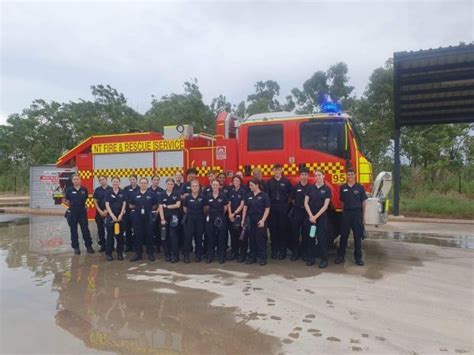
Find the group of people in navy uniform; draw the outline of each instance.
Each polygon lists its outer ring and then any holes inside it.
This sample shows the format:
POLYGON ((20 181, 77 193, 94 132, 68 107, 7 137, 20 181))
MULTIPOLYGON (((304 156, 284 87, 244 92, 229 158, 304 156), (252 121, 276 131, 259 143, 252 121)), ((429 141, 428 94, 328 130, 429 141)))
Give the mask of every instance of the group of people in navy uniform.
MULTIPOLYGON (((167 178, 165 188, 160 188, 160 177, 153 176, 150 182, 146 177, 129 176, 129 185, 122 188, 120 178, 112 177, 110 187, 106 176, 99 176, 99 184, 93 195, 96 211, 99 251, 104 252, 108 261, 112 261, 114 250, 118 260, 124 260, 124 253, 132 252, 131 262, 143 259, 144 248, 149 261, 156 261, 155 254, 163 252, 165 261, 176 263, 181 259, 189 264, 193 253, 195 262, 211 263, 215 260, 222 264, 228 260, 236 260, 241 263, 266 265, 268 256, 267 247, 268 231, 271 239, 270 258, 283 260, 287 257, 287 250, 291 249, 291 261, 303 259, 308 266, 313 266, 319 257, 319 268, 328 267, 328 212, 333 191, 324 181, 324 172, 319 170, 314 173, 315 182, 310 184, 310 171, 304 167, 299 170, 299 182, 294 186, 283 176, 281 164, 274 164, 272 178, 263 181, 260 169, 255 169, 248 185, 244 185, 242 172, 237 172, 230 185, 226 184, 227 176, 223 173, 209 172, 209 184, 202 187, 196 177, 198 172, 193 168, 186 170, 187 182, 183 182, 183 176, 178 172, 174 178, 167 178)), ((357 265, 364 265, 361 247, 365 232, 363 215, 367 196, 363 186, 356 182, 354 171, 348 168, 346 183, 340 186, 339 196, 343 204, 340 238, 335 264, 344 263, 348 237, 352 229, 354 239, 354 258, 357 265)), ((72 186, 65 190, 66 216, 71 232, 71 245, 76 254, 80 254, 78 235, 78 224, 81 229, 87 252, 94 253, 87 218, 86 202, 88 193, 77 174, 72 176, 72 186)))

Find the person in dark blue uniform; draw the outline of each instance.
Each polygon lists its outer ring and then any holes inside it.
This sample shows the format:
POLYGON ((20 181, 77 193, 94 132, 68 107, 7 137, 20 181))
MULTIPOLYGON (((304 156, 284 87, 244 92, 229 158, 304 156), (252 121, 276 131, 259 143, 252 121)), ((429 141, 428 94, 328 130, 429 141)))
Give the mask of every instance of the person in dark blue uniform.
POLYGON ((161 225, 165 228, 161 231, 161 235, 165 256, 165 260, 174 263, 179 262, 179 233, 180 217, 181 197, 179 192, 173 190, 174 186, 174 179, 168 178, 166 181, 166 189, 161 199, 159 212, 161 219, 161 225))
POLYGON ((181 198, 184 198, 187 194, 191 193, 191 184, 196 178, 197 174, 197 170, 194 168, 188 168, 186 172, 187 182, 183 184, 180 191, 181 195, 181 198))
POLYGON ((307 227, 309 238, 307 266, 311 266, 314 265, 316 252, 315 248, 316 240, 319 247, 321 259, 319 265, 320 268, 324 268, 328 266, 327 257, 327 247, 328 219, 327 212, 332 194, 330 188, 324 184, 324 173, 318 169, 315 173, 316 181, 314 185, 309 186, 306 193, 304 204, 306 210, 308 214, 307 227), (313 235, 314 228, 316 228, 316 233, 313 235))
POLYGON ((231 238, 231 252, 229 256, 229 260, 238 259, 240 263, 245 261, 248 248, 248 239, 240 240, 240 236, 242 231, 241 223, 242 225, 242 214, 244 206, 244 200, 248 192, 247 188, 242 183, 242 179, 238 176, 234 176, 232 182, 232 186, 228 194, 229 204, 228 208, 229 230, 231 238))
MULTIPOLYGON (((156 194, 158 202, 159 200, 160 202, 162 194, 164 193, 164 189, 159 186, 160 181, 160 177, 156 175, 154 175, 151 179, 151 185, 149 188, 150 191, 156 194)), ((156 246, 157 252, 160 252, 161 241, 160 238, 160 223, 158 219, 155 224, 154 222, 153 229, 153 244, 156 246)))
POLYGON ((226 177, 225 173, 221 172, 218 175, 217 180, 219 181, 220 187, 221 192, 228 198, 230 190, 231 190, 232 186, 233 185, 230 185, 226 184, 226 177))
POLYGON ((290 182, 286 178, 282 176, 282 164, 275 164, 273 167, 273 177, 267 181, 267 192, 270 198, 271 204, 269 220, 269 225, 271 240, 271 256, 273 260, 277 258, 281 260, 286 258, 286 254, 288 243, 289 220, 288 217, 289 205, 292 187, 290 182))
POLYGON ((113 261, 112 252, 114 248, 115 240, 117 244, 116 248, 118 260, 123 260, 124 238, 124 218, 126 211, 126 197, 124 191, 120 187, 120 177, 112 177, 112 188, 107 191, 105 198, 105 205, 108 215, 106 218, 107 233, 106 246, 106 259, 109 261, 113 261))
MULTIPOLYGON (((291 197, 292 207, 290 213, 290 219, 292 238, 291 243, 292 253, 291 260, 293 261, 298 260, 299 256, 308 250, 308 232, 306 229, 308 216, 304 206, 305 195, 309 185, 308 181, 309 177, 309 171, 305 166, 299 170, 299 181, 292 189, 291 197)), ((303 255, 303 259, 307 259, 308 255, 303 255)))
POLYGON ((125 194, 127 205, 126 212, 124 220, 125 231, 126 245, 125 252, 133 251, 134 238, 133 227, 133 223, 130 217, 129 201, 135 191, 139 190, 138 182, 138 179, 136 175, 131 175, 129 178, 130 185, 126 186, 123 190, 125 194))
MULTIPOLYGON (((257 180, 260 182, 261 190, 262 191, 267 193, 267 184, 263 179, 262 172, 260 168, 254 168, 252 172, 252 178, 257 180)), ((250 181, 248 187, 249 189, 250 187, 250 181)))
POLYGON ((108 184, 107 177, 103 176, 98 176, 98 180, 100 185, 94 190, 93 197, 96 210, 95 220, 97 226, 98 236, 99 252, 104 252, 106 248, 105 235, 105 226, 104 222, 107 215, 107 211, 105 207, 105 198, 106 194, 111 188, 108 184))
POLYGON ((83 239, 88 253, 94 253, 94 249, 92 247, 92 242, 88 226, 86 202, 88 195, 88 191, 86 187, 81 186, 81 180, 79 175, 75 174, 71 177, 73 185, 66 189, 64 203, 69 207, 65 214, 70 229, 71 237, 71 245, 76 255, 80 255, 80 251, 78 237, 78 229, 77 225, 79 224, 81 229, 83 239))
POLYGON ((149 190, 148 189, 148 178, 141 178, 139 184, 139 189, 133 192, 129 201, 130 209, 130 216, 133 224, 134 234, 134 242, 133 247, 135 254, 130 261, 134 262, 142 259, 143 248, 143 244, 145 244, 149 262, 150 261, 155 261, 153 241, 153 225, 156 221, 156 212, 158 205, 157 195, 149 190))
POLYGON ((340 199, 343 204, 343 209, 341 229, 341 238, 339 247, 337 251, 336 264, 343 263, 345 260, 345 254, 350 230, 352 229, 354 241, 354 255, 355 263, 360 266, 364 265, 362 254, 361 246, 364 235, 364 216, 366 201, 368 197, 362 185, 356 182, 355 178, 355 174, 353 170, 349 169, 347 172, 347 183, 340 186, 340 199))
POLYGON ((267 221, 270 211, 270 199, 266 193, 261 190, 261 182, 255 178, 249 182, 250 192, 246 197, 244 203, 242 227, 246 228, 245 237, 248 237, 250 246, 250 253, 246 263, 251 264, 256 262, 258 257, 260 265, 266 265, 267 261, 267 221))
POLYGON ((212 184, 215 180, 216 182, 216 175, 214 171, 212 169, 208 174, 208 179, 209 183, 203 187, 203 190, 202 192, 206 198, 209 194, 213 193, 212 192, 212 184))
POLYGON ((199 182, 195 179, 191 184, 191 193, 186 196, 183 201, 183 208, 185 215, 185 219, 184 228, 185 234, 183 251, 184 255, 184 262, 189 264, 193 239, 195 246, 195 261, 199 263, 202 259, 203 251, 203 237, 205 222, 205 198, 200 192, 199 182))
POLYGON ((228 202, 227 198, 220 190, 220 185, 218 181, 214 180, 211 185, 212 191, 205 196, 206 216, 206 233, 208 238, 207 251, 207 263, 213 262, 215 254, 216 245, 217 243, 217 251, 219 263, 221 264, 225 262, 225 255, 227 244, 227 237, 226 215, 228 202))
POLYGON ((181 192, 182 189, 184 184, 183 180, 183 176, 181 172, 177 171, 179 172, 176 172, 174 178, 175 182, 174 189, 176 191, 181 192))

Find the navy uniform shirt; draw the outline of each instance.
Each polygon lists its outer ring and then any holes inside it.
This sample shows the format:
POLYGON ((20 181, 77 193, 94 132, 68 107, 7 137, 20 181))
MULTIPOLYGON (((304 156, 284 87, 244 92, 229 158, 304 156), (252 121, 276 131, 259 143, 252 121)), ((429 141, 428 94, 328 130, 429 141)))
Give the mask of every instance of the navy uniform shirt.
MULTIPOLYGON (((179 201, 181 201, 181 197, 179 192, 175 191, 172 191, 169 195, 166 190, 161 196, 161 200, 159 202, 160 205, 167 206, 176 204, 179 201)), ((179 208, 173 209, 169 209, 164 207, 164 211, 165 217, 166 218, 174 214, 178 215, 180 214, 180 210, 179 208)))
POLYGON ((185 184, 183 183, 179 184, 179 186, 176 182, 173 188, 173 192, 174 191, 181 193, 183 192, 181 192, 185 184))
POLYGON ((247 195, 245 199, 245 206, 247 206, 247 214, 252 216, 256 216, 260 218, 264 215, 265 209, 270 207, 270 198, 266 193, 262 191, 256 195, 252 192, 247 195))
POLYGON ((105 189, 101 186, 96 187, 93 194, 93 199, 97 200, 98 205, 101 210, 105 210, 105 201, 106 193, 112 189, 111 187, 107 185, 105 189))
POLYGON ((234 187, 230 185, 224 185, 223 187, 222 185, 220 189, 221 191, 227 198, 228 200, 229 198, 229 196, 230 190, 234 187))
POLYGON ((186 194, 192 193, 191 192, 191 181, 190 183, 189 181, 184 184, 182 184, 180 189, 179 191, 181 195, 186 194))
POLYGON ((219 194, 216 198, 214 197, 212 192, 209 193, 209 194, 205 196, 205 205, 209 207, 209 211, 208 212, 210 216, 221 215, 225 214, 224 213, 224 207, 228 204, 228 200, 226 196, 221 192, 219 192, 219 194))
POLYGON ((248 192, 245 186, 240 186, 240 187, 237 191, 234 186, 230 190, 228 195, 228 199, 230 203, 230 208, 231 212, 234 212, 240 205, 242 201, 244 201, 245 197, 247 196, 248 192))
MULTIPOLYGON (((306 196, 309 196, 309 206, 312 214, 316 214, 323 206, 326 199, 331 199, 331 191, 327 185, 323 184, 319 189, 316 185, 312 185, 307 189, 306 196)), ((322 214, 324 215, 327 213, 325 212, 322 214)))
POLYGON ((139 186, 137 184, 135 188, 133 188, 130 184, 123 189, 127 203, 130 202, 131 196, 132 198, 133 193, 139 190, 139 186))
POLYGON ((152 208, 158 204, 158 200, 157 195, 153 192, 152 192, 147 189, 143 194, 139 189, 133 192, 129 200, 130 205, 133 205, 136 212, 141 214, 142 207, 146 213, 152 212, 152 208))
POLYGON ((280 180, 276 180, 274 177, 267 181, 267 192, 270 198, 271 204, 282 204, 287 205, 290 197, 292 188, 291 183, 287 179, 282 176, 280 180))
POLYGON ((344 210, 361 209, 364 201, 368 198, 363 186, 356 182, 351 188, 347 183, 340 186, 340 199, 343 203, 344 210))
POLYGON ((160 199, 161 195, 166 191, 164 189, 158 186, 156 189, 153 189, 153 188, 151 185, 148 189, 152 192, 156 194, 158 199, 160 199))
POLYGON ((291 197, 293 204, 293 206, 301 208, 304 208, 304 201, 306 194, 306 192, 310 185, 307 183, 306 185, 302 185, 300 181, 298 184, 294 186, 292 190, 291 197))
POLYGON ((123 190, 119 189, 117 193, 114 192, 112 188, 106 192, 105 201, 109 203, 110 208, 115 216, 118 217, 118 216, 121 212, 123 204, 123 202, 126 202, 126 198, 125 194, 123 190))
POLYGON ((70 186, 70 187, 66 189, 65 195, 65 199, 69 201, 69 209, 72 211, 81 211, 85 209, 86 207, 86 201, 88 197, 88 189, 82 186, 78 189, 75 189, 74 186, 70 186))
POLYGON ((200 194, 195 198, 194 198, 191 193, 184 198, 183 203, 183 207, 187 207, 187 215, 199 216, 200 215, 204 216, 204 210, 205 200, 204 195, 200 194))
POLYGON ((201 193, 206 197, 210 194, 212 194, 212 189, 211 185, 206 185, 208 186, 203 186, 202 189, 201 193))

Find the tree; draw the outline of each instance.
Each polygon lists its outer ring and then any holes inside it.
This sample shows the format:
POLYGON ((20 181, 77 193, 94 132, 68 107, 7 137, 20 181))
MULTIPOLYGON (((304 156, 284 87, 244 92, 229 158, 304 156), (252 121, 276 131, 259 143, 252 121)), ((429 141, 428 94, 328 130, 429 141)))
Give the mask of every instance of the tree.
POLYGON ((164 126, 168 125, 189 124, 193 124, 196 130, 202 132, 206 132, 213 133, 215 121, 215 116, 211 109, 203 102, 201 93, 199 89, 197 79, 192 80, 194 81, 184 83, 184 94, 177 94, 173 93, 169 95, 163 96, 160 100, 153 97, 151 109, 145 115, 147 121, 146 126, 149 130, 153 130, 162 132, 164 126))
POLYGON ((220 112, 231 112, 232 108, 232 104, 231 103, 227 101, 226 97, 222 95, 220 95, 217 97, 212 99, 212 101, 210 107, 211 111, 216 115, 220 112))
POLYGON ((351 99, 350 96, 354 88, 347 85, 349 79, 347 75, 348 71, 347 64, 340 62, 334 65, 333 65, 325 72, 321 71, 317 71, 308 79, 303 84, 302 89, 295 88, 291 91, 297 113, 302 114, 318 112, 319 107, 319 98, 324 94, 328 95, 334 100, 341 101, 343 107, 351 99))
POLYGON ((362 138, 364 151, 370 160, 374 163, 376 170, 392 157, 387 154, 391 148, 390 141, 392 137, 393 117, 393 61, 387 61, 384 67, 378 68, 374 70, 369 79, 369 83, 363 97, 359 100, 354 100, 352 107, 352 114, 354 122, 359 130, 362 138))
POLYGON ((255 93, 248 95, 247 100, 249 103, 246 109, 247 115, 251 115, 259 113, 280 111, 280 104, 276 98, 279 94, 280 90, 279 84, 275 81, 271 80, 264 81, 258 81, 255 85, 255 93))

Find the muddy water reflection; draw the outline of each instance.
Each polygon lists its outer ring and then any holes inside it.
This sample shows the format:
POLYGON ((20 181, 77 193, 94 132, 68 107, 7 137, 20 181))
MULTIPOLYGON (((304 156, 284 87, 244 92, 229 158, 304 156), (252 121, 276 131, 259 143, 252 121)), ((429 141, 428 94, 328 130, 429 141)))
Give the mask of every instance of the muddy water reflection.
MULTIPOLYGON (((278 339, 261 333, 242 323, 237 323, 233 317, 234 308, 211 307, 210 303, 217 295, 206 291, 177 287, 172 284, 128 280, 126 276, 134 273, 128 269, 133 266, 129 261, 106 263, 102 255, 91 255, 72 256, 69 250, 69 237, 61 219, 40 217, 17 219, 0 224, 0 241, 1 257, 11 271, 27 269, 29 273, 19 272, 7 279, 16 281, 2 291, 2 303, 20 309, 22 300, 28 297, 19 285, 32 279, 35 286, 47 287, 51 284, 52 293, 48 296, 56 300, 56 309, 42 319, 42 325, 54 320, 55 324, 83 342, 88 348, 124 353, 275 353, 280 348, 278 339)), ((36 316, 43 315, 50 310, 42 309, 42 303, 38 302, 36 316)), ((11 312, 6 315, 5 323, 18 321, 11 312)), ((21 349, 10 346, 2 349, 10 350, 21 349)))

